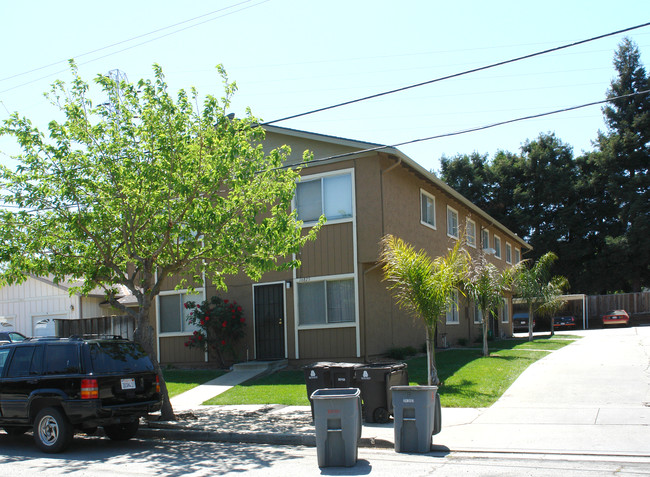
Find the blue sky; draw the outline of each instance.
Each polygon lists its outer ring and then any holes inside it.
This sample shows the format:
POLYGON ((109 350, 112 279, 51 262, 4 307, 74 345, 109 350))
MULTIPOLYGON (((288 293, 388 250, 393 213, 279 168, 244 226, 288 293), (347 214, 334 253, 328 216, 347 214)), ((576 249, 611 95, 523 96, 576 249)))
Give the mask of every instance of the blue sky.
MULTIPOLYGON (((0 3, 0 35, 2 66, 0 73, 0 121, 16 110, 44 127, 57 113, 42 94, 55 79, 69 80, 65 59, 76 58, 84 79, 119 67, 133 81, 152 76, 151 64, 160 63, 172 88, 197 87, 200 92, 220 96, 223 90, 214 66, 222 63, 239 88, 231 109, 240 116, 249 106, 254 115, 267 121, 547 49, 650 21, 650 4, 647 0, 593 1, 490 1, 441 2, 427 1, 337 1, 259 0, 100 2, 66 0, 0 3), (130 41, 123 41, 219 10, 214 14, 130 41), (85 54, 118 43, 112 47, 85 54)), ((623 34, 563 51, 318 114, 283 122, 276 125, 389 145, 604 99, 614 72, 611 60, 623 34)), ((578 153, 590 149, 599 129, 604 129, 601 108, 594 107, 474 133, 399 148, 426 168, 438 170, 440 157, 475 152, 494 154, 499 149, 517 152, 524 141, 552 131, 578 153)), ((650 27, 626 34, 639 45, 644 63, 649 67, 650 27)), ((0 149, 7 155, 17 151, 7 138, 0 140, 0 149)), ((1 162, 12 164, 5 154, 0 156, 1 162)))

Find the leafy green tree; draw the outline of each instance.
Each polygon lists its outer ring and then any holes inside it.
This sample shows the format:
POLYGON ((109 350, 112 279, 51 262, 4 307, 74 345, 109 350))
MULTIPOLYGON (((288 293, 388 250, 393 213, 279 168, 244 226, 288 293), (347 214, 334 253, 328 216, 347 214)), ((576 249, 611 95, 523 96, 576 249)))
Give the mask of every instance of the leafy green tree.
POLYGON ((440 381, 438 376, 435 358, 435 337, 438 320, 452 304, 452 292, 458 289, 466 271, 466 254, 462 249, 460 240, 446 255, 432 259, 422 250, 418 251, 401 239, 388 234, 382 240, 382 258, 385 280, 389 282, 389 288, 394 294, 400 307, 407 310, 424 322, 427 334, 426 339, 428 362, 428 385, 438 385, 440 381))
MULTIPOLYGON (((207 279, 223 289, 225 277, 242 271, 257 280, 266 271, 299 265, 292 257, 317 229, 304 236, 291 204, 299 171, 281 167, 290 150, 284 147, 265 153, 260 145, 265 133, 250 112, 244 119, 230 119, 227 113, 236 85, 229 82, 220 67, 226 94, 220 99, 208 95, 202 102, 196 89, 170 94, 161 67, 154 65, 154 79, 131 84, 98 75, 94 82, 108 100, 92 101, 91 86, 80 78, 72 63, 73 81, 69 87, 57 80, 49 95, 63 119, 50 121, 47 136, 27 119, 15 113, 1 126, 0 134, 13 136, 22 149, 16 170, 1 167, 2 202, 13 208, 1 210, 0 283, 18 283, 29 274, 54 276, 57 281, 69 277, 82 280, 81 294, 101 286, 113 306, 136 318, 135 338, 154 357, 154 333, 150 321, 152 307, 166 279, 174 275, 183 277, 181 286, 191 288, 207 279), (117 300, 117 284, 127 287, 139 302, 136 309, 127 308, 117 300)), ((163 418, 174 418, 163 381, 163 418)))
POLYGON ((529 341, 533 340, 533 326, 535 313, 550 314, 564 304, 562 297, 564 290, 568 285, 568 281, 563 276, 552 276, 551 272, 553 263, 557 260, 557 256, 552 252, 547 252, 533 264, 527 261, 520 262, 514 270, 514 284, 517 295, 526 301, 529 312, 529 341))
POLYGON ((592 181, 603 205, 597 209, 600 218, 608 225, 604 238, 608 257, 618 270, 625 272, 610 275, 614 279, 608 283, 608 290, 639 291, 650 283, 650 207, 650 95, 650 78, 640 60, 639 49, 635 43, 626 37, 619 46, 614 58, 617 76, 612 82, 606 97, 612 99, 603 110, 607 131, 598 135, 598 152, 589 156, 588 160, 592 161, 592 181))
POLYGON ((467 274, 463 282, 464 288, 467 294, 477 306, 481 312, 482 318, 483 352, 483 356, 489 356, 488 341, 488 333, 489 317, 497 314, 499 307, 503 305, 504 294, 511 290, 515 274, 512 267, 501 270, 487 260, 486 254, 480 249, 477 257, 470 260, 467 274))

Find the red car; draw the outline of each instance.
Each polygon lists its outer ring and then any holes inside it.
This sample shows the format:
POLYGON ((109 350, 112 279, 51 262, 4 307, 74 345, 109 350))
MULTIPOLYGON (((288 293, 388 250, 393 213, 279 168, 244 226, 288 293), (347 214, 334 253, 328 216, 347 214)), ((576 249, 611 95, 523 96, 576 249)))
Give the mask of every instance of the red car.
POLYGON ((628 313, 624 310, 614 310, 608 312, 602 316, 603 325, 623 325, 628 326, 630 319, 628 313))

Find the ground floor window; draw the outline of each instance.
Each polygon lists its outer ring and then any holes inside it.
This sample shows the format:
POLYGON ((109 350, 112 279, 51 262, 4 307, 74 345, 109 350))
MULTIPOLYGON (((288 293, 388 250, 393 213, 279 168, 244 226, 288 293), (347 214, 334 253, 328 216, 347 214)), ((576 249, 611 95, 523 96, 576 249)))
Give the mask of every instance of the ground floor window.
POLYGON ((202 291, 191 294, 184 292, 176 292, 168 294, 161 294, 159 297, 159 324, 161 333, 185 333, 193 331, 198 328, 188 323, 189 310, 185 309, 185 304, 191 301, 199 303, 204 300, 202 291))
POLYGON ((509 306, 508 299, 504 298, 503 301, 503 305, 501 310, 502 318, 502 323, 508 323, 509 321, 509 306))
POLYGON ((446 324, 459 324, 459 293, 456 289, 452 293, 452 302, 449 308, 446 313, 446 324))
POLYGON ((298 292, 299 325, 320 325, 355 322, 355 304, 354 281, 353 277, 343 279, 324 279, 299 282, 297 286, 298 292))

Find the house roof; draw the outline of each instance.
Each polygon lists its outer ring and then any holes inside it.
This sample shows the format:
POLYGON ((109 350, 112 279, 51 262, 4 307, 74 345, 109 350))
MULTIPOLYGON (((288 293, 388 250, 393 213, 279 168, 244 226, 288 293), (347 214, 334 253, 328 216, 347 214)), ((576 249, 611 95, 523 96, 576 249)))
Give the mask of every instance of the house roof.
POLYGON ((421 177, 439 188, 495 227, 502 229, 508 233, 524 248, 532 249, 532 246, 508 228, 440 179, 433 173, 429 171, 398 149, 392 146, 360 141, 339 137, 281 127, 268 125, 263 128, 269 132, 310 140, 330 143, 352 148, 357 151, 343 153, 322 158, 315 157, 306 167, 327 163, 338 162, 360 154, 369 154, 380 151, 396 157, 398 161, 421 177))

